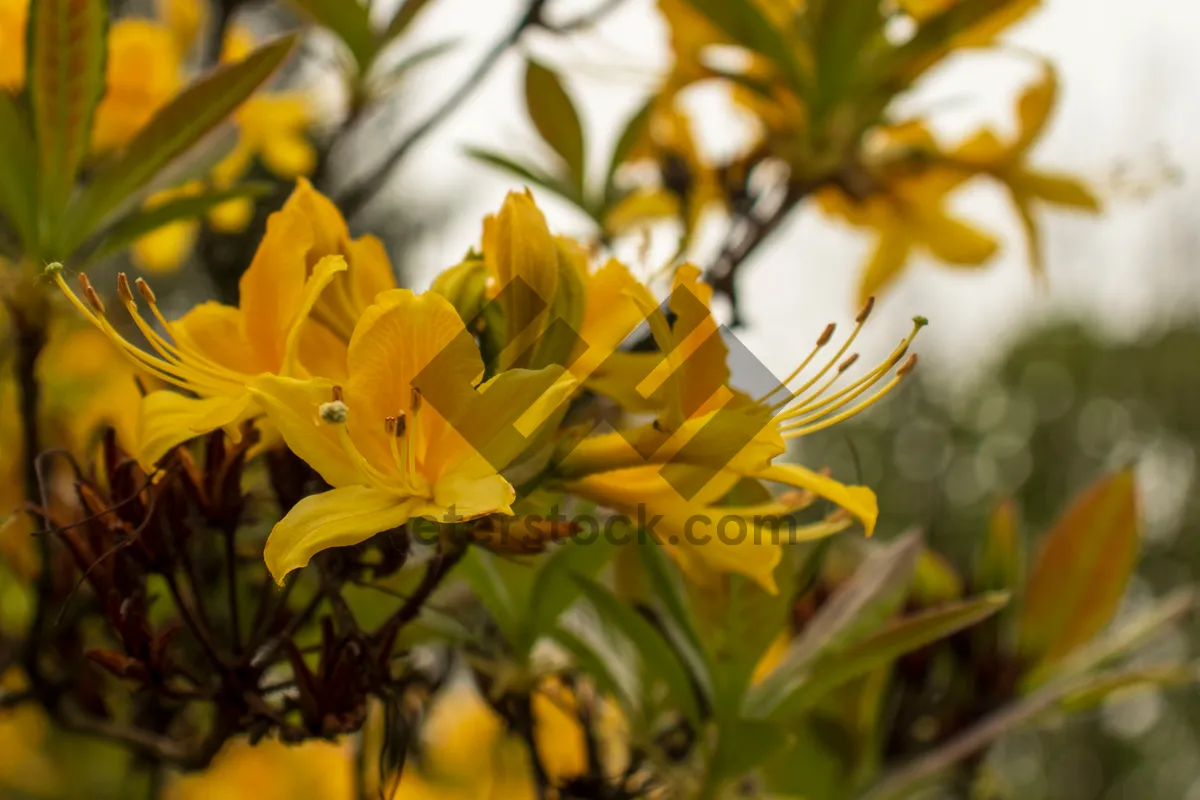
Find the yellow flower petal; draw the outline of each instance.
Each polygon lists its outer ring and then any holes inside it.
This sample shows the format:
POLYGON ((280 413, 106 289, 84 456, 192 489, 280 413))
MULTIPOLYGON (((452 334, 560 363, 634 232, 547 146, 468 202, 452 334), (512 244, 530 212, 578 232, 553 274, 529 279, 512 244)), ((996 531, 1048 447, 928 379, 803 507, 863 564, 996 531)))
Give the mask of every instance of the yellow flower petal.
POLYGON ((333 399, 333 382, 322 379, 301 380, 265 374, 257 377, 249 384, 249 391, 291 450, 315 469, 325 481, 335 488, 363 484, 364 479, 341 443, 337 425, 323 422, 318 415, 319 407, 333 399))
POLYGON ((264 370, 241 329, 242 317, 237 308, 220 304, 214 301, 207 301, 194 307, 181 318, 171 324, 170 332, 182 349, 197 352, 209 360, 242 374, 252 375, 264 370))
POLYGON ((304 372, 299 360, 299 350, 302 339, 301 335, 304 328, 311 324, 315 325, 320 323, 310 322, 308 318, 321 293, 340 272, 344 272, 348 268, 345 259, 339 255, 331 255, 321 258, 304 284, 304 289, 296 308, 292 311, 291 326, 285 341, 284 353, 279 372, 282 375, 300 375, 304 372))
POLYGON ((287 339, 305 296, 307 271, 306 256, 312 244, 312 236, 309 226, 302 220, 289 215, 273 214, 268 220, 264 236, 249 267, 239 281, 240 307, 242 315, 242 330, 261 361, 262 371, 276 372, 283 363, 287 339))
POLYGON ((207 217, 213 229, 222 233, 235 233, 245 230, 253 219, 255 206, 253 199, 248 197, 237 197, 218 204, 209 210, 207 217))
POLYGON ((248 394, 235 397, 190 398, 173 391, 163 390, 150 393, 142 400, 141 421, 138 437, 138 460, 144 470, 152 471, 159 460, 173 448, 199 435, 223 428, 236 440, 240 438, 237 426, 252 417, 255 409, 248 394))
POLYGON ((365 486, 346 486, 303 498, 272 530, 267 540, 264 556, 269 571, 280 585, 289 572, 306 566, 315 554, 328 548, 358 544, 379 532, 398 527, 408 521, 419 502, 414 500, 402 501, 394 494, 365 486))
POLYGON ((131 248, 134 263, 143 271, 158 274, 175 272, 189 255, 200 225, 194 220, 189 219, 168 223, 138 238, 131 248))
POLYGON ((921 219, 919 233, 922 242, 936 258, 947 263, 958 266, 978 266, 989 260, 997 251, 999 246, 994 238, 965 223, 941 213, 933 213, 921 219))
POLYGON ((860 486, 849 486, 796 464, 775 464, 759 472, 754 476, 764 480, 776 482, 811 492, 834 503, 849 512, 861 521, 868 536, 872 535, 878 516, 878 503, 874 492, 868 488, 860 486))

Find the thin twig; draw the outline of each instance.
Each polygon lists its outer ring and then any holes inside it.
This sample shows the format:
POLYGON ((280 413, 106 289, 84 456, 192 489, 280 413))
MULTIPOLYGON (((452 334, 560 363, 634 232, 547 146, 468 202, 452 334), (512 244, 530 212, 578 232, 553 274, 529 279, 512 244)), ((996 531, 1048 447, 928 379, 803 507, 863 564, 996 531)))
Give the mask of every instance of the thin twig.
POLYGON ((541 24, 542 10, 548 0, 528 0, 524 11, 516 22, 485 54, 471 72, 448 97, 403 139, 397 143, 377 167, 357 185, 345 190, 339 205, 347 218, 357 215, 387 183, 395 168, 414 146, 452 114, 478 88, 495 65, 506 52, 517 43, 527 29, 541 24))
POLYGON ((379 644, 379 650, 381 661, 387 662, 396 638, 400 631, 420 614, 427 601, 445 577, 466 554, 466 548, 460 544, 451 542, 437 552, 428 565, 421 581, 399 610, 382 625, 374 637, 379 644))
POLYGON ((561 35, 573 34, 590 28, 596 25, 605 17, 625 2, 625 0, 602 0, 594 8, 562 23, 554 24, 544 21, 543 26, 547 31, 561 35))

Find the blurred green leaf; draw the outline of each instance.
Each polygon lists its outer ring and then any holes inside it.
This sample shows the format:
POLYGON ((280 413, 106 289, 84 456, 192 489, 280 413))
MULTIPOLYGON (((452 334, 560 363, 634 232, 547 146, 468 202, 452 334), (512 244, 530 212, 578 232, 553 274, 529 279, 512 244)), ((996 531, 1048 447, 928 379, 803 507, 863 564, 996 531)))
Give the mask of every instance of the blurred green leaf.
POLYGON ((529 612, 534 637, 547 633, 555 627, 558 618, 580 595, 579 585, 573 576, 595 577, 610 561, 615 551, 615 546, 611 540, 601 537, 591 542, 568 541, 556 547, 552 552, 539 566, 532 589, 529 612))
POLYGON ((297 7, 319 25, 329 30, 343 42, 354 58, 358 66, 360 76, 366 74, 377 52, 377 45, 371 28, 368 9, 357 0, 291 0, 292 4, 297 7))
POLYGON ((575 658, 585 673, 597 683, 598 688, 604 693, 617 698, 625 709, 632 710, 639 708, 638 700, 633 697, 623 683, 619 681, 609 668, 607 658, 596 653, 595 649, 574 633, 566 628, 560 626, 553 631, 553 638, 575 658))
POLYGON ((690 5, 706 17, 738 44, 765 57, 776 65, 798 94, 803 94, 805 82, 794 44, 787 38, 787 34, 770 20, 753 0, 686 0, 690 5))
POLYGON ((263 197, 271 193, 273 186, 268 183, 257 182, 241 184, 228 189, 215 189, 196 195, 180 197, 132 213, 115 223, 104 235, 87 257, 87 261, 96 261, 111 255, 129 245, 138 238, 172 222, 202 216, 213 208, 229 200, 248 197, 253 198, 263 197))
POLYGON ((522 618, 524 607, 520 597, 514 597, 514 593, 498 567, 494 555, 479 547, 471 547, 455 570, 464 579, 479 598, 509 643, 515 647, 525 639, 525 628, 522 618))
POLYGON ((93 112, 104 90, 105 78, 106 32, 108 7, 104 0, 40 0, 31 5, 28 32, 28 93, 37 153, 38 225, 48 256, 60 255, 54 249, 63 220, 63 213, 71 196, 79 169, 89 149, 93 112))
POLYGON ((489 151, 473 148, 467 148, 466 152, 470 157, 499 168, 517 176, 528 182, 546 189, 574 204, 579 203, 579 198, 575 196, 574 191, 571 187, 565 186, 555 177, 547 174, 535 167, 524 165, 510 159, 505 156, 489 151))
POLYGON ((641 137, 645 135, 654 105, 655 98, 652 97, 634 114, 629 118, 624 127, 613 150, 605 178, 605 198, 606 204, 611 205, 616 195, 616 189, 614 181, 618 169, 626 160, 635 147, 641 137))
POLYGON ((991 593, 976 598, 948 604, 899 619, 842 651, 817 662, 811 669, 785 676, 787 680, 770 680, 781 673, 776 672, 748 692, 743 708, 745 715, 752 718, 763 718, 796 712, 816 701, 833 689, 891 662, 903 655, 984 620, 1008 604, 1008 595, 1004 593, 991 593))
POLYGON ((718 746, 708 767, 711 782, 715 784, 735 779, 767 761, 787 744, 787 732, 780 723, 761 720, 739 719, 720 725, 718 746))
POLYGON ((273 74, 288 56, 296 40, 294 34, 276 40, 258 49, 241 61, 221 66, 193 83, 156 114, 122 151, 98 169, 94 179, 77 199, 70 216, 72 220, 70 250, 90 235, 105 218, 118 212, 136 191, 220 124, 246 99, 273 74))
POLYGON ((1125 690, 1163 686, 1183 686, 1196 683, 1198 679, 1197 670, 1194 665, 1167 664, 1158 666, 1138 667, 1102 675, 1064 696, 1061 702, 1062 709, 1069 713, 1077 713, 1096 707, 1112 694, 1125 690))
POLYGON ((384 42, 389 43, 403 34, 416 17, 428 4, 431 0, 404 0, 393 17, 384 34, 384 42))
POLYGON ((654 681, 661 681, 687 717, 695 723, 699 718, 699 709, 689 672, 663 636, 636 610, 619 599, 608 589, 585 577, 575 576, 581 591, 606 623, 617 629, 633 646, 640 656, 643 679, 643 692, 647 692, 654 681))
POLYGON ((529 59, 526 68, 524 83, 525 99, 528 112, 539 134, 563 160, 567 167, 576 199, 584 198, 585 161, 584 138, 581 123, 575 106, 557 74, 539 63, 529 59))
POLYGON ((383 73, 373 77, 371 92, 377 96, 389 94, 397 89, 410 71, 448 52, 458 44, 458 39, 446 39, 419 49, 401 59, 383 73))
POLYGON ((1135 564, 1139 536, 1133 472, 1127 469, 1101 479, 1079 495, 1043 540, 1023 596, 1017 623, 1019 649, 1026 657, 1042 663, 1057 661, 1088 640, 1107 624, 1117 608, 1135 564))
POLYGON ((0 90, 0 152, 5 154, 0 159, 0 212, 9 222, 20 238, 26 251, 33 252, 36 245, 36 189, 34 171, 35 160, 33 140, 29 128, 15 97, 0 90))
POLYGON ((1018 526, 1017 508, 1013 501, 1007 500, 996 505, 989 516, 987 530, 976 560, 975 573, 975 585, 978 590, 985 591, 1015 590, 1020 583, 1023 561, 1023 542, 1018 526))
POLYGON ((651 603, 657 613, 665 634, 696 680, 698 688, 711 703, 714 693, 713 665, 710 655, 702 643, 681 577, 676 569, 668 560, 662 548, 656 542, 639 540, 638 552, 651 596, 651 603))

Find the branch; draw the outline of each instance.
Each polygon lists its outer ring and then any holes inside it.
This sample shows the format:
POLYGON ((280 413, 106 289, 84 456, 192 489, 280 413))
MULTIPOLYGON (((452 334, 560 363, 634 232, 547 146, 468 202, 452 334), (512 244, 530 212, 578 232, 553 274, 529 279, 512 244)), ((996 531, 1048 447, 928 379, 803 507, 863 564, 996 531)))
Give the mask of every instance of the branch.
POLYGON ((380 165, 367 178, 344 192, 340 205, 347 218, 357 215, 387 183, 393 171, 413 147, 454 112, 484 80, 498 61, 521 37, 527 29, 541 24, 541 15, 547 0, 528 0, 524 11, 513 27, 500 38, 487 52, 468 76, 446 99, 391 150, 380 165))
POLYGON ((543 23, 543 27, 549 32, 561 35, 566 35, 576 33, 592 27, 599 23, 602 19, 620 6, 626 0, 602 0, 594 8, 572 19, 559 24, 543 23))
POLYGON ((387 663, 397 636, 402 628, 417 617, 430 597, 445 577, 466 554, 466 546, 452 542, 444 549, 439 549, 430 562, 419 584, 398 611, 382 625, 374 637, 379 643, 380 663, 387 663))

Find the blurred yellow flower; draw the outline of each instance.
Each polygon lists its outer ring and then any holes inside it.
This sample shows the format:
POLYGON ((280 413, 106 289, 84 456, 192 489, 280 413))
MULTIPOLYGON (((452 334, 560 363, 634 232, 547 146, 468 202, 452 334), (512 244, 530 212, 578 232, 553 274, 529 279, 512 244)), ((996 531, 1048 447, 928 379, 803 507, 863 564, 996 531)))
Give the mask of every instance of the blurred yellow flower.
MULTIPOLYGON (((420 761, 405 765, 392 800, 521 800, 537 796, 527 744, 506 728, 506 723, 469 683, 459 681, 442 690, 432 704, 421 734, 420 761)), ((557 787, 588 772, 588 757, 585 734, 577 714, 575 696, 556 679, 543 679, 530 696, 535 747, 549 783, 557 787)), ((610 776, 621 773, 627 761, 624 722, 612 703, 602 703, 593 725, 602 766, 610 776)))
POLYGON ((0 0, 0 91, 18 92, 23 86, 25 80, 26 58, 25 49, 26 30, 29 6, 29 0, 0 0))
POLYGON ((226 745, 208 768, 200 772, 179 777, 170 782, 164 793, 165 800, 205 800, 218 797, 224 800, 289 800, 300 797, 310 797, 322 800, 350 800, 356 796, 353 754, 347 745, 321 741, 309 741, 291 746, 272 739, 252 745, 243 740, 235 740, 226 745))
MULTIPOLYGON (((303 94, 296 92, 259 92, 242 104, 233 115, 238 131, 238 140, 234 148, 213 170, 212 181, 217 188, 230 188, 246 175, 256 158, 271 172, 287 180, 310 174, 316 166, 316 151, 306 134, 311 121, 308 101, 303 94)), ((253 201, 248 198, 238 198, 220 205, 210 212, 209 220, 214 229, 225 232, 234 232, 244 229, 253 217, 253 201)), ((234 26, 226 33, 221 58, 223 64, 243 60, 254 48, 253 35, 245 28, 234 26)))
POLYGON ((124 146, 178 91, 183 83, 181 58, 171 28, 149 20, 123 17, 110 26, 107 43, 106 91, 95 111, 91 142, 92 151, 102 153, 124 146))
POLYGON ((171 30, 177 50, 181 57, 185 57, 194 45, 206 22, 208 10, 206 0, 155 0, 156 16, 171 30))
MULTIPOLYGON (((62 773, 45 748, 49 723, 40 707, 32 704, 24 704, 14 709, 0 711, 0 797, 58 797, 62 790, 62 773)), ((0 690, 19 691, 25 683, 15 669, 0 676, 0 690)))
MULTIPOLYGON (((158 274, 173 272, 181 265, 193 246, 199 230, 199 220, 192 218, 177 219, 138 238, 131 248, 133 263, 143 271, 158 274)), ((145 203, 145 209, 150 210, 170 201, 196 195, 203 191, 203 184, 198 181, 191 181, 181 186, 155 193, 145 203)))

